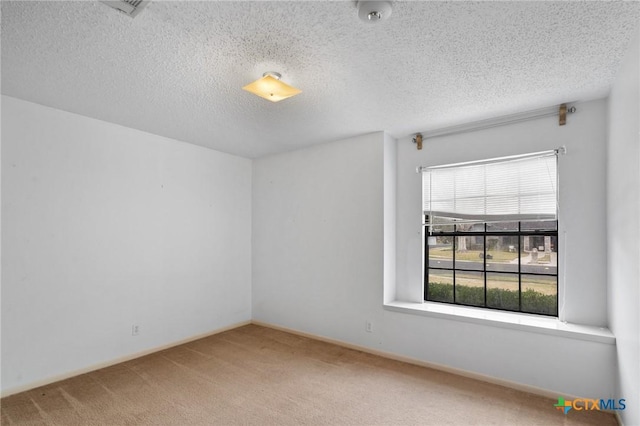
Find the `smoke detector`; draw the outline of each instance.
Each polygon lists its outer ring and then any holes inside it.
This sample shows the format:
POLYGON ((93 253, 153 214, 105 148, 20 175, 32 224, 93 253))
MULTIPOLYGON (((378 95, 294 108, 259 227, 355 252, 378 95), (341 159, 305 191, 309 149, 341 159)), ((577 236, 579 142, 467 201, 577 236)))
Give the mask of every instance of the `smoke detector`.
POLYGON ((392 7, 390 2, 386 1, 370 1, 366 0, 364 1, 358 1, 357 4, 358 15, 361 20, 367 23, 376 23, 386 19, 392 14, 392 7))
POLYGON ((148 4, 150 0, 99 0, 104 4, 125 14, 133 18, 148 4))

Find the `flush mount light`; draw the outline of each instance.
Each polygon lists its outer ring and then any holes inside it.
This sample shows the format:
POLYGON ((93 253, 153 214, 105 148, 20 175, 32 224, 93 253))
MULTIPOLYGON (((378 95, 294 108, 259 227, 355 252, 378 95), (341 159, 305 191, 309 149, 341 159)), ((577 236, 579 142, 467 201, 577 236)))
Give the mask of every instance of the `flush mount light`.
POLYGON ((391 3, 387 1, 358 1, 357 4, 358 15, 361 20, 367 23, 376 23, 387 18, 391 15, 392 9, 391 3))
POLYGON ((281 81, 280 82, 281 75, 276 72, 265 72, 261 78, 243 87, 242 89, 268 100, 272 102, 277 102, 301 93, 302 91, 281 81))

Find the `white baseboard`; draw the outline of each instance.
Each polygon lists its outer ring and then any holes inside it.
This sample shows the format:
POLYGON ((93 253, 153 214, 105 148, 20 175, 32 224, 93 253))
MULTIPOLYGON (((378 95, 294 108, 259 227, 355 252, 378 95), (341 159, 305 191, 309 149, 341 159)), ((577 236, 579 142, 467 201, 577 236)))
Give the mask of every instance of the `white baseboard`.
POLYGON ((576 399, 580 397, 567 394, 507 380, 493 377, 436 363, 421 360, 375 349, 346 342, 293 329, 259 321, 253 320, 252 324, 258 325, 325 342, 371 354, 406 363, 429 368, 489 383, 494 384, 548 398, 555 400, 560 396, 570 399, 576 399))
POLYGON ((82 368, 57 375, 51 376, 41 380, 36 381, 5 390, 0 393, 0 397, 5 397, 59 381, 104 368, 144 356, 173 347, 177 346, 227 331, 250 324, 252 322, 248 320, 200 334, 159 346, 155 347, 100 363, 95 364, 82 368))

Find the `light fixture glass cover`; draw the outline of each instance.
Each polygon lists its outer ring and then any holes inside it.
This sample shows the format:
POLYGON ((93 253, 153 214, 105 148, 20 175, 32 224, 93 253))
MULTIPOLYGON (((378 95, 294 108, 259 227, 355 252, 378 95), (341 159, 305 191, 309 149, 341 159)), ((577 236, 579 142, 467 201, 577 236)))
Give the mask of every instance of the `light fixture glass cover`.
POLYGON ((281 81, 280 80, 280 74, 273 72, 267 72, 259 79, 243 87, 242 89, 268 100, 272 102, 277 102, 301 93, 302 91, 281 81))

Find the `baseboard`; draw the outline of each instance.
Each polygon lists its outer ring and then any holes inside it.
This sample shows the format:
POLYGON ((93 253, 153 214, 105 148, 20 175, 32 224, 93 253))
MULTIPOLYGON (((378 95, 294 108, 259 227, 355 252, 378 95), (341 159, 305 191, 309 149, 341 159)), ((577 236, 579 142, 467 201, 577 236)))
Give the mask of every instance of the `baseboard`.
MULTIPOLYGON (((556 400, 559 395, 569 399, 576 399, 580 397, 524 384, 477 373, 440 364, 421 360, 354 344, 289 328, 260 321, 252 320, 251 323, 257 325, 282 331, 304 337, 329 343, 355 350, 410 364, 433 369, 477 380, 544 397, 556 400)), ((619 415, 617 420, 620 422, 619 415)))
POLYGON ((94 364, 90 366, 64 373, 2 391, 0 395, 2 398, 39 387, 104 368, 108 367, 138 358, 157 352, 207 337, 240 327, 251 324, 249 320, 223 327, 207 332, 176 341, 163 345, 113 359, 105 362, 94 364))

